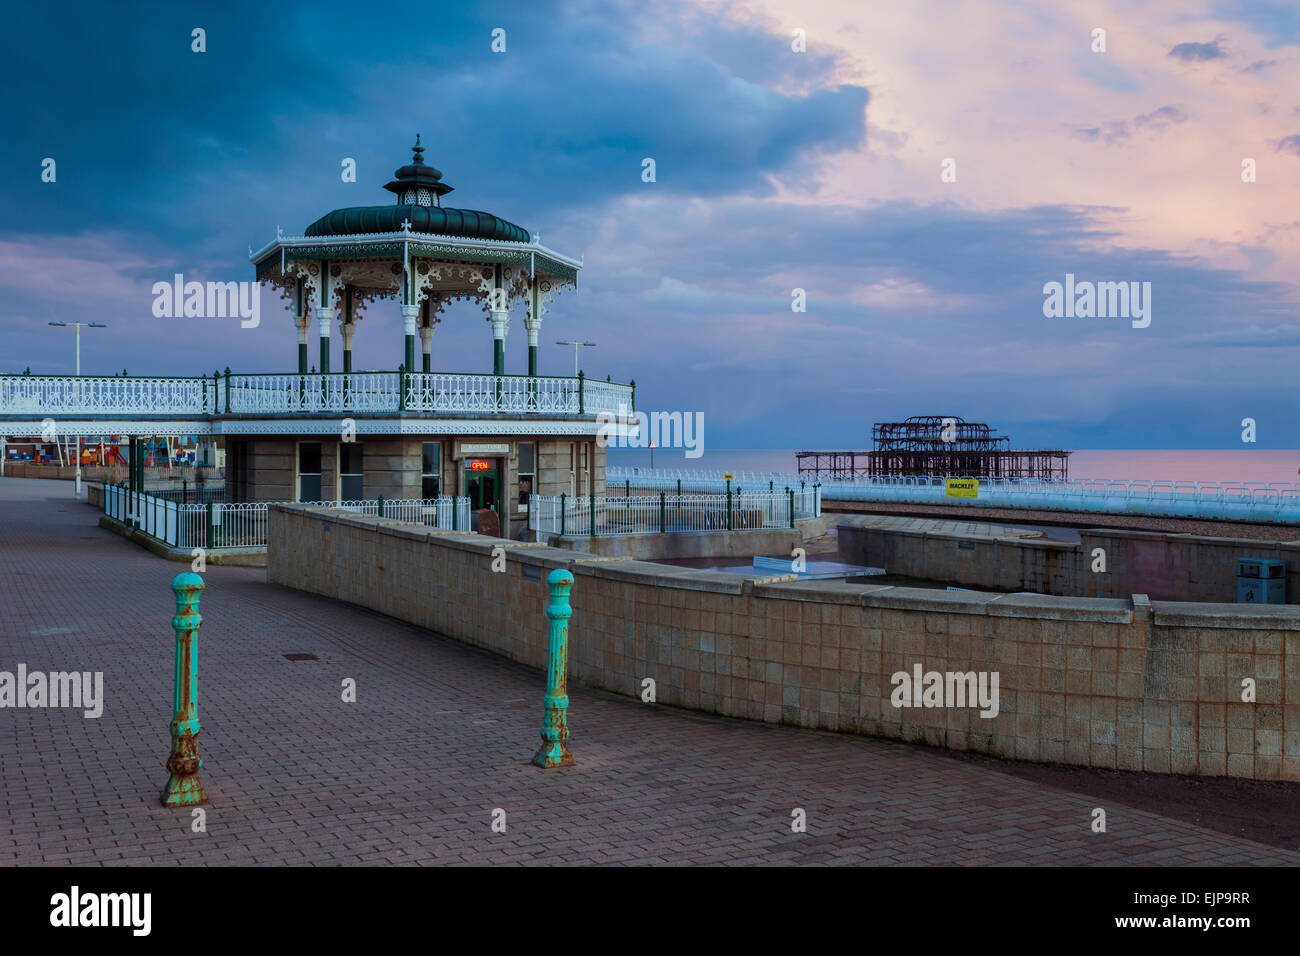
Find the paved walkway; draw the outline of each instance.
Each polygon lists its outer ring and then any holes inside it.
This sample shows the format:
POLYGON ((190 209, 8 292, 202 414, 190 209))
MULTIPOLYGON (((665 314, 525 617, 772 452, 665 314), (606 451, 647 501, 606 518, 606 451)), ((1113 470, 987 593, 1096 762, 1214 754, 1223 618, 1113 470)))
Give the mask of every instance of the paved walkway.
POLYGON ((183 568, 97 528, 94 511, 72 501, 69 483, 7 478, 0 481, 0 670, 103 670, 106 706, 99 720, 63 709, 0 709, 0 863, 277 864, 583 863, 832 864, 1296 864, 1300 856, 954 761, 920 747, 702 716, 572 688, 573 768, 547 772, 526 764, 539 741, 544 678, 540 673, 358 608, 266 585, 262 570, 210 567, 202 603, 200 690, 202 778, 210 799, 204 833, 192 833, 190 811, 160 808, 172 694, 171 578, 183 568), (1101 804, 1108 813, 1108 833, 1090 832, 1091 810, 1101 804), (358 703, 342 703, 340 681, 357 680, 358 703), (807 833, 791 833, 791 810, 807 811, 807 833), (491 831, 493 808, 506 810, 506 832, 491 831), (320 661, 290 662, 285 653, 315 653, 320 661))

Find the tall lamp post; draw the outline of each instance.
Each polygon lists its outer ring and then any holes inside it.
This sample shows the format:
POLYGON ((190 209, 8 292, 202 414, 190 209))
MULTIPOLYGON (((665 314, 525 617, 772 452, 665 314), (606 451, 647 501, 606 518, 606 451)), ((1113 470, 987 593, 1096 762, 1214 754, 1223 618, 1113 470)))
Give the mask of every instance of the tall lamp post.
POLYGON ((579 370, 579 363, 578 356, 580 347, 595 347, 596 343, 588 341, 570 340, 557 340, 555 344, 574 347, 574 377, 577 377, 579 370))
MULTIPOLYGON (((76 331, 76 376, 80 378, 80 331, 82 327, 95 328, 107 327, 105 323, 83 322, 51 322, 47 324, 56 327, 63 327, 74 326, 76 331)), ((81 463, 80 436, 76 435, 74 444, 75 466, 75 483, 74 494, 79 497, 81 493, 81 463)), ((81 394, 78 382, 77 396, 80 401, 81 394)))

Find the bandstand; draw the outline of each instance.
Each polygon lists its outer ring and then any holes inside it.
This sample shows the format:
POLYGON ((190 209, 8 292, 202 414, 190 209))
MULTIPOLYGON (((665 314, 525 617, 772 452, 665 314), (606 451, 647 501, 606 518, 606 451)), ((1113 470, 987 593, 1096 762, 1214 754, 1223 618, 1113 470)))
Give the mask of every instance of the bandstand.
POLYGON ((623 415, 635 407, 635 385, 537 374, 537 348, 543 318, 557 294, 575 288, 582 262, 542 245, 537 235, 493 214, 444 206, 452 187, 426 162, 417 136, 413 159, 384 187, 396 196, 391 204, 333 209, 296 236, 281 234, 250 256, 257 281, 280 290, 298 333, 297 371, 272 374, 224 372, 190 377, 0 375, 0 436, 33 435, 52 417, 64 435, 206 435, 224 444, 226 488, 230 501, 334 501, 370 498, 430 498, 449 494, 470 496, 472 507, 497 511, 503 536, 518 528, 529 494, 603 495, 605 462, 597 415, 623 415), (471 300, 481 307, 492 338, 492 371, 434 371, 435 331, 450 301, 471 300), (392 371, 353 371, 352 342, 363 315, 393 299, 402 317, 403 341, 394 343, 392 371), (507 336, 513 315, 521 316, 527 337, 527 367, 507 372, 507 336))

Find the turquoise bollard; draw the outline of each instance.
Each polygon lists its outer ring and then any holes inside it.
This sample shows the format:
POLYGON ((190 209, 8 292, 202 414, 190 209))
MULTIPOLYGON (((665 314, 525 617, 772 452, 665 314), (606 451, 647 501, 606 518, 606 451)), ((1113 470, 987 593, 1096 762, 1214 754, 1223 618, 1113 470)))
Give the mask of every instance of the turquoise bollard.
POLYGON ((572 612, 569 595, 574 579, 571 573, 561 568, 551 572, 547 578, 551 599, 546 611, 550 624, 548 659, 548 684, 545 699, 545 718, 541 733, 543 743, 534 756, 531 763, 544 768, 571 766, 575 762, 568 748, 567 710, 569 701, 567 694, 568 621, 572 612))
POLYGON ((175 593, 176 613, 172 620, 176 641, 174 693, 174 716, 170 726, 172 746, 166 766, 171 774, 161 796, 162 805, 169 807, 190 806, 205 803, 207 799, 198 775, 202 762, 197 751, 196 739, 200 731, 197 707, 198 630, 203 620, 198 612, 199 596, 205 585, 198 574, 187 572, 175 576, 171 586, 175 593))

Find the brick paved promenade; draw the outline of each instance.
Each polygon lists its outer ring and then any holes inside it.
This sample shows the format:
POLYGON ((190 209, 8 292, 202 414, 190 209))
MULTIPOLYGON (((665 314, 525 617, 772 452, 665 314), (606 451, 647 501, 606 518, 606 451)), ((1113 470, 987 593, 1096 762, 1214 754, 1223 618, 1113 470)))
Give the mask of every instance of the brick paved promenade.
POLYGON ((572 769, 545 772, 530 766, 542 715, 544 675, 398 622, 332 601, 268 586, 262 570, 210 567, 201 604, 200 696, 202 776, 209 798, 206 833, 191 833, 189 812, 159 807, 171 712, 173 654, 171 578, 186 566, 164 561, 97 527, 95 511, 71 500, 71 483, 5 478, 0 481, 0 670, 102 670, 106 703, 101 719, 84 719, 79 710, 0 709, 0 863, 159 864, 703 863, 708 864, 1295 864, 1299 855, 1043 786, 911 746, 700 716, 571 688, 572 769), (1108 833, 1090 833, 1090 811, 1099 804, 1107 810, 1108 833), (791 809, 807 810, 808 833, 791 833, 791 809), (341 702, 340 681, 357 680, 358 703, 341 702), (506 833, 490 830, 493 808, 507 811, 506 833), (290 662, 283 654, 318 654, 318 662, 290 662))

